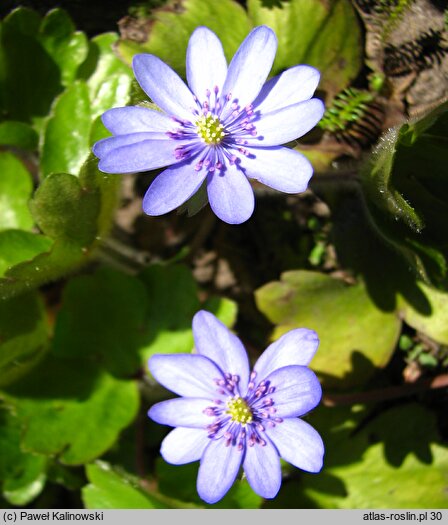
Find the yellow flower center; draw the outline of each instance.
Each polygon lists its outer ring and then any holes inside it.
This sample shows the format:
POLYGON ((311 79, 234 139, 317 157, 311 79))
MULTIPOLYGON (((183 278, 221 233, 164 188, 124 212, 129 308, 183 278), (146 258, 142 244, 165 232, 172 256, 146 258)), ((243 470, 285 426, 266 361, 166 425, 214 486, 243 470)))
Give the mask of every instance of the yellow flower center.
POLYGON ((196 121, 196 132, 206 144, 212 145, 216 145, 220 143, 226 134, 224 131, 224 127, 221 123, 218 117, 214 116, 209 112, 208 114, 201 117, 196 121))
POLYGON ((245 425, 252 422, 252 413, 250 408, 246 401, 240 397, 233 397, 227 404, 228 409, 226 413, 230 414, 233 421, 237 422, 243 425, 245 425))

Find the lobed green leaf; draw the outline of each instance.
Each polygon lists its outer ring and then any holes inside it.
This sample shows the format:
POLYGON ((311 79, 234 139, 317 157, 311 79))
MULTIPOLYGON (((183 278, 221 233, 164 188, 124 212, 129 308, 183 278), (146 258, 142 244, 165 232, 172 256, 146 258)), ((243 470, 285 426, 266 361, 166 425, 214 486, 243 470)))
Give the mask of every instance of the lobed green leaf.
POLYGON ((272 339, 276 339, 286 332, 294 328, 305 327, 316 331, 320 340, 320 346, 311 364, 312 369, 319 375, 325 387, 338 387, 347 388, 362 385, 372 376, 377 368, 382 368, 388 363, 397 342, 400 333, 401 323, 397 314, 380 311, 370 299, 362 282, 349 286, 341 281, 320 273, 301 270, 285 272, 281 277, 281 281, 268 283, 257 290, 255 296, 257 307, 275 326, 272 339))

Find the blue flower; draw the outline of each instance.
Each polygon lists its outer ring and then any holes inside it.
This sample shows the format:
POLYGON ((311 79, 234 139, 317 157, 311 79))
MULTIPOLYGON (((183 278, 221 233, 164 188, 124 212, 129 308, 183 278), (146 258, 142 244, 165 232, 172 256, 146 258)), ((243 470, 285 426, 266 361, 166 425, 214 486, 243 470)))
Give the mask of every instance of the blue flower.
POLYGON ((307 366, 317 349, 319 341, 314 331, 302 328, 289 331, 267 348, 250 372, 247 354, 240 340, 209 312, 199 311, 192 320, 196 354, 153 355, 149 361, 150 372, 161 384, 182 397, 156 403, 149 411, 149 416, 158 423, 175 427, 162 442, 161 454, 167 462, 178 465, 200 460, 197 487, 200 497, 208 503, 214 503, 221 499, 231 487, 242 465, 248 481, 254 491, 264 498, 274 498, 281 486, 280 457, 295 466, 309 472, 319 472, 322 466, 324 448, 320 436, 309 424, 298 418, 314 408, 321 399, 321 387, 315 375, 307 366))
POLYGON ((138 54, 133 58, 133 69, 139 84, 162 112, 143 107, 126 107, 110 109, 102 115, 103 123, 114 136, 97 142, 92 150, 100 160, 98 169, 107 173, 125 173, 143 171, 170 166, 153 181, 144 198, 143 207, 145 213, 156 217, 181 206, 205 184, 212 211, 222 220, 231 224, 243 223, 253 214, 254 196, 248 177, 254 179, 277 190, 288 193, 304 192, 314 170, 308 160, 298 152, 279 146, 302 136, 315 126, 323 115, 324 107, 320 100, 311 98, 319 82, 319 71, 304 64, 294 67, 265 83, 275 57, 277 42, 274 32, 269 27, 261 26, 254 29, 243 42, 228 67, 220 41, 215 34, 205 27, 196 28, 190 39, 186 58, 188 87, 170 67, 154 55, 138 54))

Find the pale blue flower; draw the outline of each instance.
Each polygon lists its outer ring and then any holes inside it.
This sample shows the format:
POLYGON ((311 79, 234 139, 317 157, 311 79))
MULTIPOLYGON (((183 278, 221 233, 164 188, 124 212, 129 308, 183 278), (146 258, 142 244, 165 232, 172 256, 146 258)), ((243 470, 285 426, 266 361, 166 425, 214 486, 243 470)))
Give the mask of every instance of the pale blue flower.
POLYGON ((309 472, 318 472, 322 467, 324 448, 320 435, 307 423, 299 418, 315 407, 321 399, 321 387, 315 375, 307 366, 317 349, 319 341, 314 331, 302 328, 289 331, 268 347, 258 360, 251 373, 247 354, 240 340, 209 312, 199 311, 192 320, 196 354, 153 355, 149 361, 150 372, 161 384, 182 397, 154 404, 148 415, 158 423, 175 427, 162 442, 161 453, 166 462, 179 465, 200 460, 197 487, 200 497, 208 503, 215 503, 223 497, 235 481, 241 466, 253 490, 264 498, 274 498, 281 486, 280 457, 295 466, 309 472))
POLYGON ((275 57, 277 42, 274 32, 267 27, 261 26, 254 29, 243 42, 228 67, 219 38, 206 27, 197 27, 190 39, 186 57, 188 87, 172 69, 157 57, 149 54, 137 54, 133 60, 134 73, 140 85, 162 112, 142 107, 114 108, 103 114, 103 123, 114 136, 97 142, 92 150, 100 160, 99 169, 108 173, 125 173, 151 170, 168 166, 152 183, 144 198, 143 209, 149 215, 161 215, 179 207, 205 185, 212 210, 223 221, 233 224, 244 222, 253 214, 254 196, 248 177, 285 193, 299 193, 306 189, 313 172, 310 162, 297 151, 279 146, 304 135, 316 125, 323 115, 324 107, 320 100, 312 97, 319 81, 319 72, 308 65, 295 66, 265 83, 275 57))

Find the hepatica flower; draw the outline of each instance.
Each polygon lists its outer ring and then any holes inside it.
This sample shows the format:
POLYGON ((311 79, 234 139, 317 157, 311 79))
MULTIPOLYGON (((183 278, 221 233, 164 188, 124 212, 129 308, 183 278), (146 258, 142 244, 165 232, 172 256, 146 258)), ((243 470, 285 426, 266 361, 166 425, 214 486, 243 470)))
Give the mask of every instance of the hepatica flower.
POLYGON ((282 192, 296 193, 305 191, 313 170, 307 159, 298 152, 279 146, 302 136, 317 124, 324 112, 323 102, 312 97, 319 81, 319 71, 304 64, 294 67, 265 83, 275 57, 277 42, 274 32, 267 27, 261 26, 254 29, 243 42, 228 67, 219 38, 206 27, 199 27, 193 32, 188 45, 186 61, 188 87, 172 69, 157 57, 149 54, 138 54, 132 59, 136 79, 161 112, 142 107, 124 107, 111 109, 103 114, 103 123, 114 136, 97 142, 92 150, 100 160, 98 169, 108 173, 126 173, 150 170, 168 166, 153 182, 144 197, 143 208, 147 214, 155 216, 164 214, 182 205, 205 184, 211 208, 218 217, 230 224, 243 223, 253 214, 254 196, 248 177, 282 192))
POLYGON ((149 362, 150 371, 161 384, 182 397, 154 404, 148 415, 158 423, 175 427, 162 442, 161 453, 166 461, 173 464, 183 464, 200 460, 197 487, 200 497, 208 503, 215 503, 223 497, 232 485, 242 467, 249 483, 255 492, 266 499, 275 497, 281 485, 280 457, 297 467, 310 472, 317 472, 321 470, 324 448, 320 436, 309 424, 299 418, 317 405, 321 397, 321 387, 314 373, 307 366, 318 347, 318 339, 315 332, 305 329, 292 330, 270 345, 258 360, 251 373, 247 354, 240 340, 209 312, 199 311, 192 320, 196 354, 153 355, 149 362))

